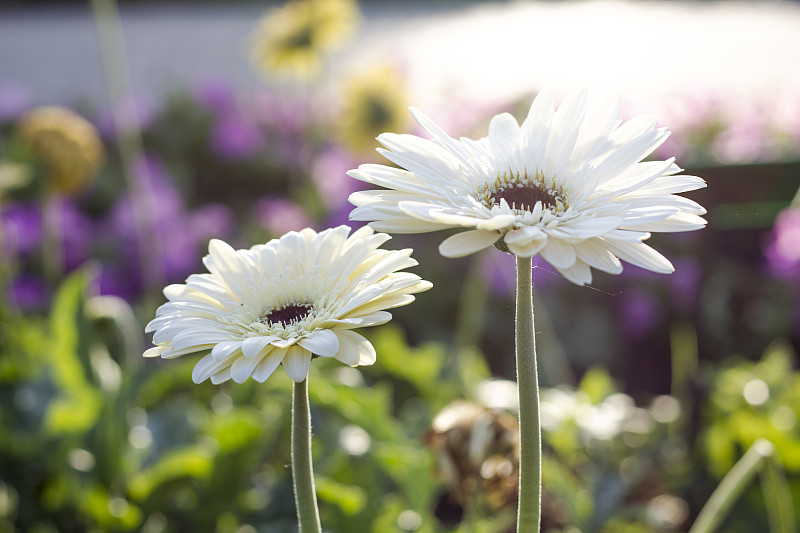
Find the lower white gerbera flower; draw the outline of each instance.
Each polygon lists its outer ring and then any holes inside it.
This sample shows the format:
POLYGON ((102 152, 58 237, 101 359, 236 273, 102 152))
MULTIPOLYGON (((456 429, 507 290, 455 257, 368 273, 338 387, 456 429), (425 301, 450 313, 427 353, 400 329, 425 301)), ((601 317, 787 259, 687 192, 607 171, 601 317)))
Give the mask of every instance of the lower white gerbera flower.
POLYGON ((591 281, 590 266, 616 275, 623 269, 620 259, 656 272, 669 273, 674 269, 666 258, 642 242, 652 233, 702 229, 704 209, 695 202, 674 194, 704 187, 706 182, 695 176, 680 175, 674 160, 642 162, 669 135, 665 128, 657 128, 655 118, 642 116, 620 123, 618 97, 589 106, 586 91, 572 95, 554 112, 554 95, 546 90, 537 96, 521 126, 508 112, 495 116, 490 123, 488 136, 479 140, 451 138, 420 112, 412 108, 412 113, 433 139, 386 133, 377 138, 386 148, 378 151, 402 169, 373 164, 362 165, 348 174, 354 178, 390 189, 355 192, 349 199, 356 207, 349 218, 366 222, 379 231, 414 233, 457 227, 470 228, 443 241, 439 252, 448 257, 464 256, 492 245, 521 257, 542 256, 569 280, 582 285, 591 281))
POLYGON ((351 329, 385 323, 392 318, 387 309, 408 304, 414 300, 412 294, 429 289, 432 285, 415 274, 397 271, 418 264, 410 257, 411 249, 393 251, 378 249, 389 237, 365 226, 349 236, 350 227, 341 226, 318 233, 310 229, 288 233, 279 239, 244 250, 235 250, 223 241, 211 240, 204 264, 210 273, 190 275, 185 284, 170 285, 163 291, 169 301, 158 309, 156 318, 147 325, 146 332, 154 332, 153 342, 156 346, 146 351, 144 356, 170 358, 198 352, 205 354, 193 370, 192 381, 199 383, 209 378, 215 384, 231 379, 241 383, 251 376, 263 383, 280 364, 294 381, 301 383, 307 376, 312 356, 332 357, 350 366, 373 364, 376 356, 372 344, 351 329))

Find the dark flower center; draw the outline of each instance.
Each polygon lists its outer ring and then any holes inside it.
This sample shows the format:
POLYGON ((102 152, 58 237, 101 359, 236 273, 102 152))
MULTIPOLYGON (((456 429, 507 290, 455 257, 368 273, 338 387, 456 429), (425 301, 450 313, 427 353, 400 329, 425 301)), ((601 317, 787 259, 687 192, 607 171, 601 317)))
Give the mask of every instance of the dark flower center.
POLYGON ((541 201, 544 208, 555 207, 554 194, 547 191, 531 183, 521 186, 512 186, 508 188, 499 190, 490 196, 490 205, 500 204, 500 201, 504 199, 512 209, 527 211, 532 211, 537 203, 541 201))
POLYGON ((264 315, 260 318, 260 322, 268 325, 280 323, 283 328, 301 320, 310 314, 312 308, 312 304, 291 304, 279 309, 275 309, 264 315))

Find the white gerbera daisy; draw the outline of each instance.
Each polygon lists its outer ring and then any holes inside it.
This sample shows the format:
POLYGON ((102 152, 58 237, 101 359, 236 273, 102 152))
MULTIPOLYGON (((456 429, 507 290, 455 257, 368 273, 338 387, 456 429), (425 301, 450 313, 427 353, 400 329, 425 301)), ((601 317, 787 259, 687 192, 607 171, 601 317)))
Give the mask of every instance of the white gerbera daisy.
POLYGON ((410 257, 411 249, 394 251, 377 249, 391 237, 364 226, 349 237, 350 227, 341 226, 318 233, 311 229, 293 232, 250 249, 235 250, 223 241, 211 240, 208 254, 203 261, 209 273, 190 275, 185 284, 170 285, 163 291, 169 301, 158 309, 156 318, 147 325, 146 332, 154 332, 153 342, 156 346, 146 351, 144 356, 170 358, 197 352, 206 354, 193 369, 192 381, 199 383, 209 378, 215 384, 231 379, 240 383, 251 377, 263 383, 280 364, 294 381, 301 383, 307 376, 312 356, 332 357, 350 366, 373 364, 376 356, 373 346, 352 328, 382 324, 392 319, 387 309, 408 304, 414 300, 412 294, 429 289, 432 285, 415 274, 397 271, 418 264, 410 257))
POLYGON ((616 275, 622 271, 621 259, 654 272, 671 273, 674 269, 667 259, 643 242, 653 233, 702 229, 704 208, 695 202, 674 194, 705 187, 705 182, 696 176, 680 175, 674 160, 642 162, 668 135, 666 128, 658 128, 654 117, 640 116, 623 123, 619 119, 619 97, 588 105, 586 91, 573 94, 554 112, 554 94, 545 90, 536 97, 522 126, 508 112, 495 116, 490 122, 488 136, 479 140, 451 138, 422 113, 412 108, 412 114, 433 139, 427 140, 413 135, 383 134, 377 138, 386 148, 377 150, 402 169, 367 163, 348 173, 354 178, 390 189, 355 192, 349 199, 356 207, 349 218, 367 222, 378 231, 413 233, 458 227, 472 228, 448 238, 438 247, 443 256, 462 257, 492 245, 521 257, 542 256, 569 280, 580 285, 591 282, 590 266, 616 275))

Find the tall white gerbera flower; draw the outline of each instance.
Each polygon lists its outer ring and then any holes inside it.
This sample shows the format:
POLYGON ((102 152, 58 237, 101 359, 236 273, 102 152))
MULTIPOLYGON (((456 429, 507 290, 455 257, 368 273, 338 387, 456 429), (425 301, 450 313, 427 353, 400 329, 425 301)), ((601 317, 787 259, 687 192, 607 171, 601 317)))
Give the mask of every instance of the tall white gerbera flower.
POLYGON ((642 162, 669 134, 665 128, 658 128, 654 117, 640 116, 623 123, 619 119, 619 97, 588 104, 586 91, 570 95, 555 112, 553 93, 544 90, 536 98, 521 126, 508 112, 495 116, 490 122, 488 136, 479 140, 451 138, 417 109, 410 112, 433 139, 386 133, 377 138, 386 148, 378 151, 402 169, 368 163, 349 173, 354 178, 390 189, 355 192, 349 198, 356 207, 351 214, 351 220, 368 221, 378 231, 413 233, 458 227, 470 229, 447 238, 438 248, 445 257, 460 257, 493 245, 522 258, 539 254, 569 280, 580 285, 591 282, 590 266, 616 275, 622 271, 621 259, 654 272, 671 273, 674 269, 667 259, 644 243, 651 233, 695 230, 705 226, 703 206, 675 194, 704 187, 706 182, 695 176, 682 175, 673 160, 642 162))
POLYGON ((209 273, 190 275, 185 284, 170 285, 163 291, 169 301, 158 309, 156 318, 147 325, 146 332, 154 332, 154 346, 143 354, 148 357, 172 358, 198 352, 204 354, 193 370, 192 381, 199 383, 209 378, 216 384, 231 379, 240 383, 251 377, 263 383, 280 364, 295 382, 306 380, 312 356, 332 357, 350 366, 373 364, 376 356, 373 346, 353 329, 385 323, 392 318, 387 309, 408 304, 414 300, 412 294, 429 289, 432 285, 415 274, 397 271, 418 264, 410 257, 411 249, 394 251, 378 249, 390 236, 363 227, 348 237, 351 228, 341 226, 318 233, 308 228, 248 249, 235 250, 223 241, 211 240, 208 254, 203 261, 209 273))

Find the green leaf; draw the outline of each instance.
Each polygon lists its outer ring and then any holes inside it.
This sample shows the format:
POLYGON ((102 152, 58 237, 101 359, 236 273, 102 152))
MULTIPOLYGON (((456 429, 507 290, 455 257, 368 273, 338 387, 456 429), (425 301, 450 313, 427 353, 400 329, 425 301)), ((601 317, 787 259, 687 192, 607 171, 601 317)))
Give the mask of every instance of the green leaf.
POLYGON ((596 405, 615 392, 616 388, 612 379, 607 371, 598 367, 594 367, 587 371, 580 382, 579 389, 587 394, 592 404, 596 405))
POLYGON ((367 500, 367 496, 364 490, 358 486, 341 484, 330 478, 321 476, 317 476, 316 481, 316 492, 319 499, 337 506, 347 515, 354 515, 363 509, 367 500))
POLYGON ((417 443, 412 441, 405 445, 395 442, 382 442, 375 445, 375 456, 387 472, 400 487, 405 495, 409 498, 414 509, 423 508, 430 500, 436 484, 433 478, 433 460, 431 454, 424 448, 420 447, 417 443))
POLYGON ((87 271, 81 270, 68 277, 63 283, 56 294, 50 316, 49 366, 56 386, 60 389, 57 397, 51 404, 44 421, 45 429, 52 433, 79 433, 90 429, 95 423, 102 407, 101 392, 88 380, 88 366, 81 356, 80 335, 80 320, 83 316, 83 307, 84 297, 89 278, 87 271))
POLYGON ((115 530, 133 530, 141 523, 142 517, 141 511, 136 505, 121 497, 111 496, 102 486, 94 485, 84 495, 81 506, 84 512, 95 520, 102 530, 106 531, 115 530))
POLYGON ((251 411, 242 409, 237 409, 223 415, 214 416, 210 421, 206 433, 218 440, 221 453, 229 453, 246 447, 257 440, 262 431, 259 417, 251 411))
POLYGON ((445 360, 445 351, 442 345, 434 343, 428 343, 415 349, 408 347, 401 329, 394 327, 383 327, 375 334, 373 342, 380 362, 384 371, 392 375, 403 379, 411 383, 421 391, 432 391, 436 388, 445 360))
POLYGON ((165 453, 155 465, 135 475, 129 483, 129 493, 132 499, 141 500, 145 498, 158 486, 169 481, 186 477, 198 478, 202 479, 208 477, 213 467, 213 459, 208 451, 198 446, 189 446, 165 453))

